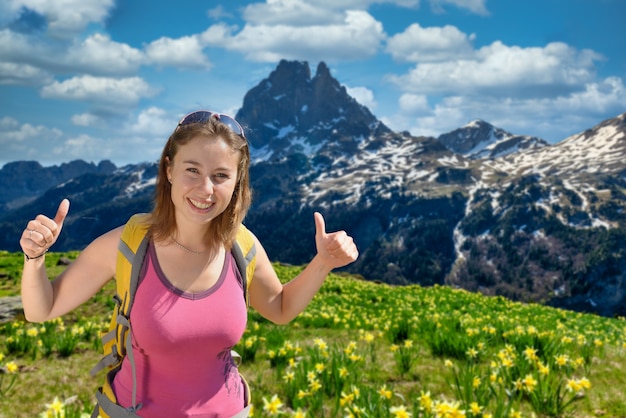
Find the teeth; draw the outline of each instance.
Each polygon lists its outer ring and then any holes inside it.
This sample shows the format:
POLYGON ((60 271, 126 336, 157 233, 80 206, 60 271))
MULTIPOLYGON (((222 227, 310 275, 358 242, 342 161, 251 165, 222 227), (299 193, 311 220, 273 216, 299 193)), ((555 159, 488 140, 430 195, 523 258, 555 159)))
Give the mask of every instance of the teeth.
POLYGON ((208 209, 211 205, 211 203, 203 203, 193 200, 190 199, 190 201, 196 208, 201 209, 208 209))

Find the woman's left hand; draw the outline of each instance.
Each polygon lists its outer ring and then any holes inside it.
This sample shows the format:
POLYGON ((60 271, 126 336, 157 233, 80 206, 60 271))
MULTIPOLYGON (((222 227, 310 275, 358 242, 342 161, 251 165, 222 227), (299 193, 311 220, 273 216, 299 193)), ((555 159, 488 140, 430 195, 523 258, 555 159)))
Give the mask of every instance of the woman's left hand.
POLYGON ((345 231, 340 231, 329 233, 326 232, 325 221, 321 213, 315 211, 314 215, 316 228, 316 233, 315 237, 318 256, 322 258, 326 265, 332 269, 342 267, 355 261, 358 257, 358 250, 354 242, 352 237, 348 235, 345 231))

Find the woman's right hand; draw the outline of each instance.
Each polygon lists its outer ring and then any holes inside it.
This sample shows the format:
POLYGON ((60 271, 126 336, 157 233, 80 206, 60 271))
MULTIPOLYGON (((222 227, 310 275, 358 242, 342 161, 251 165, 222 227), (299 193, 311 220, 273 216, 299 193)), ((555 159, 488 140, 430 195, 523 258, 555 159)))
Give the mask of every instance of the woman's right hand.
POLYGON ((34 219, 29 221, 26 228, 23 232, 20 241, 20 245, 24 253, 30 258, 38 257, 44 254, 57 240, 62 229, 63 223, 69 211, 70 203, 68 199, 63 199, 59 205, 56 215, 53 219, 41 214, 34 219))

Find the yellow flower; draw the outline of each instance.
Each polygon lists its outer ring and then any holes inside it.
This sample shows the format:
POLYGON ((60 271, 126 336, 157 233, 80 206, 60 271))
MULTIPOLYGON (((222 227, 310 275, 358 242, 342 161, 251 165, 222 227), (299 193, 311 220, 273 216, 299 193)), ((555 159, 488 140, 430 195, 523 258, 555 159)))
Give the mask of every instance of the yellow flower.
POLYGON ((356 362, 361 360, 363 358, 360 355, 352 354, 349 357, 349 358, 352 362, 356 362))
POLYGON ((466 416, 465 411, 459 409, 459 404, 457 403, 451 404, 447 402, 443 402, 435 405, 435 412, 438 417, 443 418, 461 418, 466 416))
POLYGON ((407 411, 405 406, 400 406, 398 407, 391 407, 389 411, 396 418, 409 418, 411 417, 411 413, 407 411))
POLYGON ((357 347, 357 346, 356 342, 352 341, 350 341, 348 345, 344 350, 345 353, 347 354, 351 354, 357 347))
POLYGON ((340 406, 344 406, 349 405, 354 401, 355 397, 355 396, 353 393, 347 394, 344 392, 342 392, 341 395, 340 402, 340 406))
POLYGON ((325 370, 325 365, 321 363, 317 363, 315 366, 316 371, 319 375, 320 374, 325 370))
POLYGON ((512 359, 507 357, 502 359, 502 365, 507 368, 510 368, 514 366, 514 363, 512 359))
POLYGON ((419 401, 420 409, 421 409, 428 413, 432 412, 433 404, 433 402, 429 391, 425 393, 422 391, 419 397, 419 401))
POLYGON ((549 366, 544 364, 540 362, 537 362, 537 365, 539 373, 545 376, 549 374, 550 370, 549 366))
POLYGON ((309 382, 309 386, 312 392, 314 393, 318 391, 322 386, 318 379, 314 379, 309 382))
POLYGON ((448 359, 447 358, 444 362, 445 367, 452 367, 453 365, 452 361, 448 359))
POLYGON ((472 384, 473 388, 477 388, 479 387, 481 383, 481 379, 479 377, 475 376, 473 379, 472 384))
POLYGON ((327 345, 325 341, 324 340, 320 338, 315 338, 314 341, 315 346, 316 346, 321 350, 325 350, 327 349, 327 345))
POLYGON ((535 349, 531 347, 527 347, 524 351, 524 355, 528 361, 532 361, 530 362, 537 360, 537 349, 535 349))
POLYGON ((295 411, 293 415, 293 418, 306 418, 306 414, 300 409, 299 409, 295 411))
POLYGON ((285 373, 283 377, 283 380, 287 382, 291 382, 293 381, 295 377, 295 373, 293 371, 289 371, 285 373))
POLYGON ((27 331, 27 335, 31 337, 36 337, 38 334, 38 330, 35 328, 29 328, 27 331))
POLYGON ((396 352, 399 348, 399 346, 395 344, 391 345, 391 348, 390 348, 392 352, 396 352))
POLYGON ((377 391, 382 398, 391 399, 392 395, 392 391, 388 389, 387 388, 385 384, 377 391))
POLYGON ((339 376, 342 378, 347 377, 349 373, 347 368, 345 367, 341 367, 339 370, 339 376))
POLYGON ((283 405, 277 395, 273 395, 270 401, 268 401, 265 397, 263 398, 264 406, 263 410, 269 412, 270 414, 271 415, 276 414, 281 411, 280 410, 283 405))
POLYGON ((581 378, 579 381, 579 383, 583 389, 589 389, 591 388, 591 384, 589 380, 586 378, 581 378))
POLYGON ((303 399, 311 395, 310 394, 310 393, 306 391, 304 391, 300 389, 297 395, 298 399, 303 399))
POLYGON ((558 366, 562 367, 568 364, 569 360, 569 356, 566 354, 560 354, 562 355, 555 356, 556 362, 558 366))
POLYGON ((529 393, 532 393, 537 385, 537 380, 531 375, 529 374, 525 376, 525 377, 522 381, 523 386, 525 391, 529 393))
POLYGON ((58 418, 64 417, 65 413, 64 408, 64 403, 60 401, 58 397, 55 397, 52 403, 48 404, 46 404, 47 413, 51 413, 53 417, 60 417, 58 418))
POLYGON ((7 373, 10 374, 16 373, 18 370, 18 365, 14 362, 8 362, 5 366, 7 373))
POLYGON ((411 340, 405 340, 404 343, 404 347, 407 348, 411 348, 413 345, 413 341, 411 340))
POLYGON ((574 380, 568 380, 567 384, 566 385, 567 389, 572 392, 577 392, 581 390, 582 388, 578 381, 574 380))
POLYGON ((478 350, 477 350, 474 348, 469 348, 466 354, 468 355, 468 357, 472 358, 472 359, 477 357, 478 355, 478 350))
POLYGON ((470 411, 473 415, 477 415, 480 414, 483 408, 484 407, 479 406, 477 402, 472 402, 469 407, 470 407, 470 411))

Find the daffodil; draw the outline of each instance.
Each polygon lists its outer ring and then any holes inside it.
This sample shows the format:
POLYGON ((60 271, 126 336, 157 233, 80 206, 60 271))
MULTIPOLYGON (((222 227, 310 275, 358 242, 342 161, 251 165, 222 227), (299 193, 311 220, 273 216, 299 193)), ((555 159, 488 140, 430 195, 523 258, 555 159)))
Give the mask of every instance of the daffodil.
POLYGON ((263 410, 267 412, 271 415, 273 415, 279 413, 281 408, 282 408, 283 404, 277 395, 273 395, 270 401, 268 401, 264 396, 263 401, 264 405, 263 410))
POLYGON ((395 418, 409 418, 412 416, 410 412, 407 411, 405 406, 399 406, 397 407, 391 407, 389 411, 395 418))

